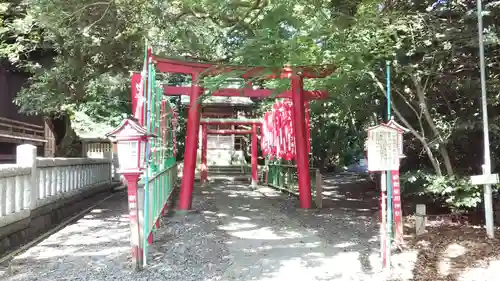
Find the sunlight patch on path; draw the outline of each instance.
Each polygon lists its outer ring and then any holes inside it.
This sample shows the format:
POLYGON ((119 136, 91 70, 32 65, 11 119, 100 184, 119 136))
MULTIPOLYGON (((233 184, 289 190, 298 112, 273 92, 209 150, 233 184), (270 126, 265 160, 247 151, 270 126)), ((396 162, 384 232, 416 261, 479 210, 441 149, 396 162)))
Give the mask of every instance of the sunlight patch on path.
POLYGON ((467 270, 466 269, 464 273, 462 273, 458 279, 458 281, 464 281, 483 280, 492 281, 499 280, 500 278, 500 260, 497 260, 489 262, 488 266, 487 266, 483 268, 472 268, 467 270))
MULTIPOLYGON (((243 231, 239 231, 231 232, 230 235, 240 238, 250 239, 273 240, 281 240, 285 239, 300 238, 305 236, 297 232, 289 231, 282 233, 278 233, 270 228, 272 227, 261 227, 261 228, 243 231)), ((220 228, 223 229, 225 228, 220 228)))
MULTIPOLYGON (((328 243, 316 234, 317 230, 303 227, 300 222, 289 216, 280 208, 280 200, 287 199, 283 195, 264 187, 259 187, 259 193, 244 185, 229 184, 213 188, 218 213, 205 215, 216 216, 220 219, 218 229, 225 230, 229 238, 227 244, 232 261, 231 265, 218 280, 253 280, 257 281, 298 280, 366 280, 375 281, 371 272, 366 272, 362 265, 362 254, 357 243, 345 240, 341 237, 352 237, 349 233, 331 235, 338 236, 338 241, 334 243, 328 243)), ((368 257, 370 263, 379 263, 378 254, 374 253, 368 257)), ((348 227, 338 224, 338 231, 349 231, 348 227)), ((371 266, 375 270, 377 266, 371 266)))

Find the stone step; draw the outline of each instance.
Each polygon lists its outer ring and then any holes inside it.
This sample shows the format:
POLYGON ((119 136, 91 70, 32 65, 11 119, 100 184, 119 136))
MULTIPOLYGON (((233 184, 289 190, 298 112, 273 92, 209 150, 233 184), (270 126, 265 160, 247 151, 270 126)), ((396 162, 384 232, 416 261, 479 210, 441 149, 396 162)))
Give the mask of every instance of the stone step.
POLYGON ((225 181, 241 181, 248 182, 250 181, 251 177, 250 175, 235 175, 231 176, 217 175, 210 175, 210 173, 208 177, 209 181, 216 181, 220 180, 225 181))
POLYGON ((213 171, 220 172, 242 172, 242 170, 244 171, 241 166, 209 166, 207 167, 209 172, 213 171))
POLYGON ((244 175, 251 174, 249 173, 233 172, 215 172, 211 171, 213 172, 208 171, 208 175, 232 175, 230 176, 244 175))

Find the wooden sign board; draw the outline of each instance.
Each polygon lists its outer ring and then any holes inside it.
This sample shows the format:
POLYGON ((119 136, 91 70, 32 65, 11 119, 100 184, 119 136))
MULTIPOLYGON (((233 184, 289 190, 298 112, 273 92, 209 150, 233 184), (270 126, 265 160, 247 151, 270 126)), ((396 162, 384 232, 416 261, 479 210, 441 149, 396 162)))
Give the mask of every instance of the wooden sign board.
POLYGON ((480 175, 472 176, 471 179, 471 184, 474 185, 482 185, 491 184, 491 185, 500 183, 499 182, 499 175, 497 174, 488 174, 484 175, 480 175))
POLYGON ((398 146, 399 150, 400 158, 403 158, 404 156, 403 145, 403 133, 408 133, 409 131, 409 130, 392 119, 385 124, 386 125, 399 131, 398 138, 398 146))
POLYGON ((397 129, 384 124, 382 124, 368 129, 368 137, 367 141, 368 155, 368 171, 381 171, 398 170, 399 168, 400 149, 401 131, 397 129))

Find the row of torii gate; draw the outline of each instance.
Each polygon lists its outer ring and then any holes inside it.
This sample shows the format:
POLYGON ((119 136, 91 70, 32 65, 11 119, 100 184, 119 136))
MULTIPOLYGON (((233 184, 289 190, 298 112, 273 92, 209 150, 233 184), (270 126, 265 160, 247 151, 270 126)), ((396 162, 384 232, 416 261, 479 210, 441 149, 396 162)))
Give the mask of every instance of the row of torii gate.
MULTIPOLYGON (((324 91, 305 91, 303 87, 303 79, 316 78, 323 78, 333 73, 334 69, 333 65, 327 65, 303 67, 290 67, 278 68, 233 66, 193 62, 160 57, 152 53, 151 48, 148 48, 146 61, 154 66, 154 71, 166 73, 190 75, 193 83, 188 87, 181 87, 162 85, 164 96, 175 96, 186 95, 190 97, 185 145, 184 161, 180 191, 178 209, 186 211, 191 209, 195 175, 199 130, 201 124, 202 129, 201 178, 204 182, 207 178, 207 134, 252 134, 251 156, 252 178, 252 183, 256 185, 258 176, 257 167, 257 137, 258 127, 265 127, 267 123, 257 119, 201 119, 201 97, 205 92, 202 81, 204 77, 219 75, 235 71, 242 74, 237 75, 246 81, 248 87, 241 89, 225 88, 214 91, 209 95, 230 97, 241 96, 255 98, 277 97, 291 100, 291 113, 293 128, 295 156, 295 160, 297 167, 300 204, 300 208, 311 208, 311 193, 308 152, 310 148, 309 133, 306 122, 306 106, 309 100, 325 99, 328 94, 324 91), (273 90, 252 88, 250 80, 255 78, 264 80, 273 79, 291 79, 291 89, 275 96, 273 90), (207 125, 220 125, 218 124, 235 125, 252 125, 252 130, 208 130, 207 125)), ((141 73, 132 73, 132 107, 135 117, 141 125, 145 125, 145 110, 152 104, 142 87, 141 73)))

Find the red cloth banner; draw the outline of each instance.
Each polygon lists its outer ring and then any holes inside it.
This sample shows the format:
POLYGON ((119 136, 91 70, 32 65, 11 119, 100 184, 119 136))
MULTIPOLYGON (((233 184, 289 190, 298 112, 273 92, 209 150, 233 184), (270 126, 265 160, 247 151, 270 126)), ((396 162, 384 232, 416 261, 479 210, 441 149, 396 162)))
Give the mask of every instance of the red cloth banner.
MULTIPOLYGON (((272 159, 277 158, 277 159, 294 160, 296 152, 295 135, 293 124, 293 102, 287 99, 282 101, 277 101, 272 107, 272 109, 264 114, 262 127, 261 130, 261 146, 264 156, 268 156, 272 159)), ((309 153, 311 151, 310 132, 310 111, 309 104, 307 101, 306 106, 306 127, 307 147, 309 153)))
POLYGON ((178 113, 175 106, 170 105, 169 107, 170 111, 170 120, 172 139, 172 143, 173 155, 175 158, 176 154, 176 134, 178 123, 178 113))
POLYGON ((141 73, 134 73, 131 78, 131 89, 132 111, 133 115, 138 121, 139 125, 144 125, 144 97, 143 82, 141 73))
POLYGON ((403 235, 402 214, 401 193, 399 175, 399 170, 391 170, 391 178, 393 193, 393 207, 394 217, 395 229, 396 229, 395 233, 395 237, 397 242, 403 242, 403 235))

